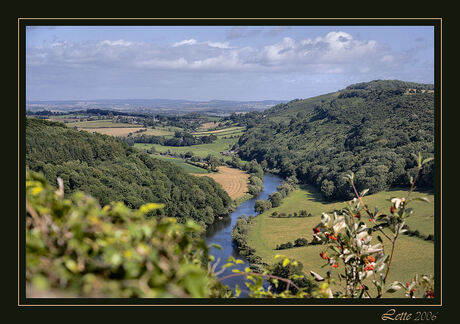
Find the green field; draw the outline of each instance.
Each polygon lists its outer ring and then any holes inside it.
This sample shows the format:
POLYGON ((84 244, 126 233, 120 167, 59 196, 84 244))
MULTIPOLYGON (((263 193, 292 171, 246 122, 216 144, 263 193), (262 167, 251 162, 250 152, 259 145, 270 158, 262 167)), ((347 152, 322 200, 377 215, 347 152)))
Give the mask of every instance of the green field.
POLYGON ((244 130, 244 127, 238 126, 233 126, 235 127, 231 127, 214 130, 208 131, 198 131, 191 134, 194 135, 200 135, 200 136, 204 135, 208 135, 212 134, 217 135, 229 134, 240 133, 244 130))
MULTIPOLYGON (((308 273, 312 270, 321 274, 325 274, 329 267, 321 268, 324 262, 319 256, 320 251, 324 248, 320 245, 301 247, 282 250, 275 250, 276 245, 294 240, 301 237, 311 241, 312 237, 312 230, 320 221, 321 212, 328 212, 335 209, 340 209, 345 206, 345 202, 325 202, 317 191, 311 186, 304 186, 292 192, 285 198, 280 206, 257 216, 249 233, 248 240, 249 245, 256 249, 256 254, 262 257, 265 262, 272 263, 276 254, 282 254, 300 261, 304 266, 304 271, 308 273), (304 209, 314 216, 303 218, 273 218, 269 217, 273 211, 288 213, 297 212, 304 209)), ((398 240, 392 268, 387 282, 398 280, 408 281, 415 273, 428 274, 434 272, 434 243, 418 238, 401 235, 398 240)), ((414 214, 406 220, 411 230, 417 229, 423 234, 434 234, 434 197, 432 193, 426 192, 414 192, 412 197, 423 196, 429 198, 431 203, 413 202, 414 214)), ((391 204, 384 199, 397 196, 404 198, 408 191, 392 190, 371 195, 365 197, 365 202, 370 207, 377 206, 381 211, 386 212, 391 204)), ((390 252, 390 247, 384 237, 386 253, 390 252)), ((340 268, 332 270, 337 272, 340 268)), ((396 297, 404 297, 402 294, 396 297)))
POLYGON ((182 153, 193 152, 195 156, 198 156, 204 158, 210 154, 215 156, 219 158, 230 159, 232 157, 225 156, 219 153, 226 150, 227 150, 237 142, 239 138, 233 138, 229 139, 218 139, 212 143, 178 147, 172 146, 164 146, 157 144, 146 144, 136 143, 134 147, 145 149, 147 149, 153 146, 157 152, 163 153, 170 150, 171 154, 178 153, 182 153))
POLYGON ((169 157, 158 155, 150 155, 155 158, 173 163, 187 171, 189 173, 197 173, 201 174, 208 173, 208 171, 204 169, 187 163, 182 159, 169 157))

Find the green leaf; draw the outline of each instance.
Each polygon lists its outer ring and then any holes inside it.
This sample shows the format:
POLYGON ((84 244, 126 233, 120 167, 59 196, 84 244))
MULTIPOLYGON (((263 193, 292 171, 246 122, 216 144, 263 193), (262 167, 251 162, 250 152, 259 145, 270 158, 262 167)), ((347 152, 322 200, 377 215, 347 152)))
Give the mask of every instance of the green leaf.
POLYGON ((389 293, 393 293, 401 289, 402 286, 400 282, 396 281, 392 283, 391 283, 388 288, 386 292, 389 293))
POLYGON ((365 196, 369 191, 369 189, 364 189, 360 194, 361 197, 365 196))
POLYGON ((216 244, 211 244, 210 243, 209 248, 213 247, 219 249, 217 250, 222 250, 222 247, 220 245, 216 244))
POLYGON ((71 272, 75 273, 79 272, 78 271, 77 263, 74 260, 70 259, 65 262, 65 265, 71 272))
POLYGON ((283 260, 283 264, 282 262, 283 267, 286 267, 290 262, 291 261, 287 258, 283 260))
POLYGON ((34 275, 32 279, 32 286, 37 289, 43 291, 48 290, 50 285, 48 279, 41 275, 34 275))
POLYGON ((235 286, 235 294, 237 298, 241 293, 241 290, 239 286, 238 285, 237 283, 235 286))
POLYGON ((227 263, 221 267, 224 269, 230 267, 234 265, 234 263, 228 262, 230 263, 227 263))
POLYGON ((428 158, 427 158, 422 161, 422 165, 431 161, 435 159, 432 157, 428 158))

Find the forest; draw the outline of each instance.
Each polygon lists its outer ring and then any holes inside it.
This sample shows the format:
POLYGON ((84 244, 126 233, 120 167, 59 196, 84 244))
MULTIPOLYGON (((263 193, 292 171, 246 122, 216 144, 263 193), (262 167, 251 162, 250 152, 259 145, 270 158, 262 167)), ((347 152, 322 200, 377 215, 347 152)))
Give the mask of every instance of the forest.
POLYGON ((60 123, 28 118, 26 122, 26 165, 31 170, 43 173, 49 183, 55 183, 58 176, 63 180, 65 193, 71 193, 78 190, 93 195, 103 206, 113 201, 120 201, 132 208, 138 208, 143 204, 150 202, 164 203, 166 208, 152 212, 176 218, 181 222, 191 218, 200 224, 212 224, 215 218, 227 216, 231 203, 230 197, 215 181, 207 177, 198 178, 188 174, 182 169, 170 163, 153 158, 146 153, 131 147, 110 136, 73 130, 60 123))
MULTIPOLYGON (((352 193, 349 184, 344 179, 344 173, 351 171, 356 174, 356 185, 359 190, 368 189, 374 193, 394 187, 408 185, 410 176, 414 174, 416 166, 409 152, 420 152, 426 156, 434 156, 434 99, 433 86, 399 81, 376 81, 352 85, 338 92, 303 100, 297 99, 285 104, 277 105, 261 113, 232 117, 236 119, 243 119, 248 128, 235 147, 243 160, 255 159, 270 172, 278 173, 284 177, 295 176, 303 183, 313 184, 320 190, 324 197, 330 200, 350 198, 352 193)), ((420 186, 433 187, 434 175, 434 163, 425 164, 419 178, 420 186)))

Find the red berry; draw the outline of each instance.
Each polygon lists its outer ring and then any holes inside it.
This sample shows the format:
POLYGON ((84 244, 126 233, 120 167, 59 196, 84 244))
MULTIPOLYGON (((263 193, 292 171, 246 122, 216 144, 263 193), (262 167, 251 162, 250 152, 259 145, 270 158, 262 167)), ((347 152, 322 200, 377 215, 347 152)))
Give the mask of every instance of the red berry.
POLYGON ((391 213, 395 213, 396 211, 396 209, 392 206, 390 206, 390 211, 391 213))
POLYGON ((316 234, 320 232, 319 228, 318 227, 314 227, 316 228, 313 228, 314 233, 316 234))
POLYGON ((321 258, 327 260, 325 259, 329 259, 326 254, 327 253, 321 252, 320 254, 321 258))

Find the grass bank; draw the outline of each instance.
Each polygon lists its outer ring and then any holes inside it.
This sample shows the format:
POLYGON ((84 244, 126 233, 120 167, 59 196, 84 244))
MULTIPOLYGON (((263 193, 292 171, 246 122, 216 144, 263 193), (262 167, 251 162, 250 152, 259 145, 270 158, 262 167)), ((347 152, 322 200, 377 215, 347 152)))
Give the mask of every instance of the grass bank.
MULTIPOLYGON (((330 267, 320 268, 325 262, 318 256, 324 247, 320 245, 314 245, 281 250, 275 250, 276 245, 288 242, 293 242, 298 238, 305 238, 310 242, 312 238, 312 230, 320 221, 321 213, 341 209, 345 206, 345 202, 328 202, 323 200, 319 192, 312 186, 306 185, 292 192, 284 199, 279 207, 271 209, 257 216, 254 220, 248 235, 248 245, 256 250, 255 254, 261 257, 264 263, 272 264, 276 254, 282 254, 302 262, 307 273, 312 270, 324 274, 330 267), (275 211, 287 214, 297 212, 303 209, 314 216, 303 218, 270 218, 271 213, 275 211)), ((423 274, 434 273, 434 245, 431 241, 427 241, 420 238, 402 235, 398 238, 397 249, 394 257, 393 266, 388 281, 398 280, 407 281, 416 273, 423 274)), ((432 192, 415 191, 412 197, 423 196, 429 199, 431 203, 413 202, 414 213, 406 222, 412 231, 417 229, 422 235, 434 234, 434 196, 432 192)), ((396 189, 371 195, 365 197, 365 202, 370 206, 376 206, 383 212, 387 212, 390 204, 386 199, 392 197, 405 197, 407 190, 396 189)), ((384 238, 384 247, 387 254, 391 248, 384 238)), ((340 267, 332 270, 334 272, 341 271, 340 267)))

